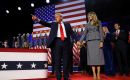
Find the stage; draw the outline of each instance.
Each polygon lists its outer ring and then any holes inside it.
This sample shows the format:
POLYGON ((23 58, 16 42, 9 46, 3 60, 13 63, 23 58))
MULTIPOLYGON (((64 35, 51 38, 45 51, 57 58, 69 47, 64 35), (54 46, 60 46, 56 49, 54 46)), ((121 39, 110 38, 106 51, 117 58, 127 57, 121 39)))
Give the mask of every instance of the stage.
MULTIPOLYGON (((70 80, 93 80, 93 77, 91 75, 78 73, 73 73, 73 75, 70 75, 70 80)), ((101 80, 130 80, 130 77, 124 76, 114 75, 116 76, 107 76, 103 74, 101 74, 101 80)), ((56 80, 54 74, 53 76, 49 73, 48 75, 48 79, 46 80, 56 80)), ((63 80, 63 79, 62 78, 62 80, 63 80)))

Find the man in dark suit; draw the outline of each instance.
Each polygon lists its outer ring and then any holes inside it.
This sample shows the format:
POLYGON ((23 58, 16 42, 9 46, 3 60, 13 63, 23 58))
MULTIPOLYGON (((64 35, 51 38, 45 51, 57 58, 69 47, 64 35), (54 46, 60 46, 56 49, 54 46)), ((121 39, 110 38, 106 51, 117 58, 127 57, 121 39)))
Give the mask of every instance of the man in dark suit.
POLYGON ((128 36, 126 32, 122 30, 120 30, 120 26, 119 23, 115 23, 114 26, 115 30, 116 30, 113 35, 113 37, 115 45, 115 55, 117 59, 117 61, 119 68, 119 74, 121 75, 126 74, 124 75, 128 75, 128 67, 127 52, 127 48, 128 36))
MULTIPOLYGON (((35 16, 32 17, 33 20, 36 20, 43 25, 51 28, 50 34, 48 39, 47 42, 47 47, 50 48, 54 48, 55 52, 54 50, 55 54, 54 52, 55 67, 56 75, 57 80, 61 80, 62 76, 61 69, 61 63, 63 60, 63 74, 64 80, 68 80, 69 78, 69 53, 70 55, 69 51, 71 42, 70 40, 70 36, 74 34, 73 33, 72 29, 70 24, 62 21, 63 18, 61 13, 56 13, 55 16, 56 22, 48 23, 44 21, 42 21, 35 16)), ((71 36, 73 37, 75 36, 71 36)))

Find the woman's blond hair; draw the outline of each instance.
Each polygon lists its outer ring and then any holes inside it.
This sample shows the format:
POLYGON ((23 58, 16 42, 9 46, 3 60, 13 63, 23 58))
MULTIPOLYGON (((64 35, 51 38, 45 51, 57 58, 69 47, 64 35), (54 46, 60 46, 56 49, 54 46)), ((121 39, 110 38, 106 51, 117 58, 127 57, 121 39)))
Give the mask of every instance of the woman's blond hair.
POLYGON ((92 11, 93 12, 89 12, 87 16, 88 16, 88 22, 91 22, 91 19, 90 21, 89 17, 91 14, 92 18, 93 23, 91 23, 91 25, 98 26, 100 25, 100 22, 98 18, 96 13, 92 11))

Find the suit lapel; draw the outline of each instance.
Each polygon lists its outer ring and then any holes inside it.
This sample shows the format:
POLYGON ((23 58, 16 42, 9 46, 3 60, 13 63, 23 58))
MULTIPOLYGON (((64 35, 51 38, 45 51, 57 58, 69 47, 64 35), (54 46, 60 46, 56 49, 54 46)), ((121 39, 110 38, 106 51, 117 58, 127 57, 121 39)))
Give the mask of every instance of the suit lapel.
POLYGON ((67 32, 67 27, 65 22, 63 22, 65 28, 66 34, 67 32))
POLYGON ((56 21, 54 28, 54 29, 56 32, 57 34, 58 28, 58 23, 56 21))
POLYGON ((120 29, 119 36, 122 34, 122 31, 120 29))

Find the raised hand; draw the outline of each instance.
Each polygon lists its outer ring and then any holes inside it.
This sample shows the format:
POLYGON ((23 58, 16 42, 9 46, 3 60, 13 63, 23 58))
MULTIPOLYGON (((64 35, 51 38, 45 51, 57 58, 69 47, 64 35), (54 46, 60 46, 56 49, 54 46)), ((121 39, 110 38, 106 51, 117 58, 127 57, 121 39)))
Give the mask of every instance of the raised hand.
POLYGON ((32 20, 35 21, 39 21, 41 20, 34 15, 32 15, 32 20))

